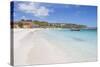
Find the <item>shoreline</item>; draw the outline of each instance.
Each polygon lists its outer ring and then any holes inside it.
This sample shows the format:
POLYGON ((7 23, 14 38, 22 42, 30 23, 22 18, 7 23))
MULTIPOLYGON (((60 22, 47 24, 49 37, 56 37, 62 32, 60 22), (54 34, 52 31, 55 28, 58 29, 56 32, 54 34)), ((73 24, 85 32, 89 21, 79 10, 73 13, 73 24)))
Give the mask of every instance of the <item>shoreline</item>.
MULTIPOLYGON (((64 49, 62 45, 58 45, 62 43, 54 43, 47 40, 49 39, 44 38, 44 36, 42 32, 42 30, 49 30, 47 29, 36 28, 34 29, 15 29, 14 32, 14 56, 15 62, 14 60, 15 65, 30 64, 43 64, 58 63, 68 63, 75 62, 90 61, 95 61, 96 59, 95 57, 94 59, 90 57, 91 58, 86 57, 88 58, 83 57, 82 59, 82 57, 78 58, 77 56, 79 55, 80 56, 82 55, 77 53, 80 51, 78 51, 69 45, 69 46, 67 45, 65 50, 65 47, 64 49), (76 55, 75 53, 76 51, 76 55), (75 58, 76 56, 77 58, 75 58)), ((67 44, 73 44, 75 43, 73 43, 69 41, 68 40, 67 44)))
MULTIPOLYGON (((39 63, 40 64, 47 63, 47 61, 52 62, 54 62, 54 59, 58 56, 61 55, 63 56, 61 57, 59 57, 60 61, 59 59, 60 62, 61 58, 64 60, 63 57, 64 57, 63 54, 65 53, 61 52, 60 53, 59 55, 59 52, 57 53, 58 52, 56 51, 62 51, 57 48, 55 49, 52 45, 54 44, 50 44, 47 40, 44 39, 46 38, 41 38, 41 35, 38 34, 41 34, 37 32, 39 31, 35 32, 37 30, 32 31, 34 30, 31 31, 27 33, 31 33, 30 35, 28 34, 28 36, 24 35, 26 36, 22 39, 23 38, 19 38, 21 39, 21 43, 23 44, 22 46, 19 42, 20 45, 19 46, 15 46, 14 50, 15 48, 14 52, 15 50, 15 59, 18 59, 14 61, 16 62, 14 63, 21 64, 34 63, 35 64, 39 63), (41 53, 45 53, 45 52, 47 53, 42 55, 44 56, 41 55, 41 53), (35 39, 33 42, 30 40, 34 40, 32 39, 36 38, 35 39), (29 58, 27 60, 27 57, 29 54, 29 58), (19 59, 21 59, 21 60, 19 63, 19 59), (28 41, 28 42, 27 44, 26 39, 28 41), (28 40, 29 40, 32 42, 29 42, 28 40), (19 53, 20 55, 18 58, 19 53), (35 33, 32 33, 33 31, 35 33), (44 43, 44 45, 40 45, 43 44, 44 43), (32 60, 33 57, 34 60, 32 60), (44 63, 43 61, 45 59, 44 63), (38 35, 40 36, 35 36, 38 35), (44 57, 46 58, 42 58, 44 57), (54 58, 52 57, 56 57, 54 58), (30 38, 31 37, 33 38, 30 38), (32 44, 33 43, 35 44, 32 44), (28 50, 25 50, 26 49, 28 50), (45 56, 46 55, 48 56, 45 56)), ((15 43, 15 45, 18 45, 18 43, 15 43)))

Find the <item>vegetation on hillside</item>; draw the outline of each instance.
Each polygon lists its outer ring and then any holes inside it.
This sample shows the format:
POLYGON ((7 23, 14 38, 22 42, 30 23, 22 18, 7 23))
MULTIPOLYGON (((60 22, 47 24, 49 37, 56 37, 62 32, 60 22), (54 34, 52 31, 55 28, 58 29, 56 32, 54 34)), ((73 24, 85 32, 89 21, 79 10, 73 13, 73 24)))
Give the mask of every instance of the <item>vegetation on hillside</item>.
POLYGON ((86 28, 88 26, 84 25, 73 24, 67 23, 50 23, 43 21, 39 21, 35 20, 34 22, 33 20, 33 24, 39 25, 40 27, 51 28, 86 28))
POLYGON ((20 28, 23 28, 23 23, 27 23, 31 22, 33 26, 33 27, 37 26, 41 28, 71 28, 69 29, 73 28, 82 29, 83 28, 87 28, 87 26, 85 25, 74 24, 68 23, 50 23, 45 21, 41 21, 35 20, 34 21, 30 20, 20 20, 22 21, 18 21, 17 23, 20 28))
POLYGON ((24 25, 20 22, 19 21, 18 25, 21 29, 23 26, 24 25))
POLYGON ((42 21, 38 21, 36 20, 32 22, 33 24, 38 25, 41 27, 45 27, 48 26, 48 22, 42 21))

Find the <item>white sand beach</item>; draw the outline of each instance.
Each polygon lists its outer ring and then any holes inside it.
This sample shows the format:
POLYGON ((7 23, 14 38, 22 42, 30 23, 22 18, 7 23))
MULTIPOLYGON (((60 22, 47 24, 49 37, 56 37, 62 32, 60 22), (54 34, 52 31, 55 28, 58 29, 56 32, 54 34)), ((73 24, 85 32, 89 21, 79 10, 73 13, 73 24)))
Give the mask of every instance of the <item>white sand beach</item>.
POLYGON ((57 48, 52 45, 54 44, 51 44, 46 40, 38 33, 41 33, 37 31, 41 29, 33 29, 27 30, 29 29, 25 30, 27 29, 23 30, 23 29, 18 30, 20 29, 16 30, 18 29, 14 30, 14 59, 15 65, 20 65, 24 64, 22 65, 33 64, 44 64, 57 63, 64 62, 65 60, 65 56, 63 52, 57 48))
MULTIPOLYGON (((42 36, 42 30, 46 30, 44 29, 37 28, 35 29, 14 29, 14 65, 25 65, 40 64, 45 64, 64 63, 74 62, 91 61, 96 61, 96 56, 95 58, 92 56, 85 56, 84 54, 84 56, 81 54, 79 54, 79 50, 75 49, 75 48, 69 46, 65 48, 58 46, 56 45, 58 44, 54 44, 50 42, 46 39, 45 39, 43 34, 42 36), (74 51, 76 50, 76 52, 74 51)), ((68 44, 74 44, 73 42, 67 41, 69 42, 65 42, 68 44)), ((92 52, 90 55, 93 54, 92 52)), ((87 53, 89 52, 90 53, 88 50, 87 53)))

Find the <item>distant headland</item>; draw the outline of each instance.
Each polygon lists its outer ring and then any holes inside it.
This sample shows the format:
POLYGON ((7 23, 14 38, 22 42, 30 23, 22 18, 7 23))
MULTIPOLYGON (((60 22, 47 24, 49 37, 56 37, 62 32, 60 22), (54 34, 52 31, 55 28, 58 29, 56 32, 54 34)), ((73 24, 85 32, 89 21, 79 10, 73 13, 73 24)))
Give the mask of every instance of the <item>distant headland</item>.
POLYGON ((17 21, 13 22, 15 21, 11 21, 11 28, 63 28, 76 29, 96 29, 96 27, 89 27, 85 25, 78 24, 68 23, 50 23, 46 21, 30 20, 20 19, 22 20, 17 21))

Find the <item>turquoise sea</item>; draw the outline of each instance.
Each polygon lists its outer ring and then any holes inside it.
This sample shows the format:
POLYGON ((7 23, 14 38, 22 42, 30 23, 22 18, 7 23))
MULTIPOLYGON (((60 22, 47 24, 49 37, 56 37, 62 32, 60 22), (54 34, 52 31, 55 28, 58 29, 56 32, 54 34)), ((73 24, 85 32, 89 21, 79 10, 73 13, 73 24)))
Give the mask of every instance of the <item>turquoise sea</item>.
POLYGON ((46 34, 48 38, 52 40, 58 40, 62 41, 67 40, 73 40, 77 42, 88 42, 89 44, 89 42, 93 44, 97 43, 97 30, 84 30, 76 31, 72 31, 65 29, 57 30, 59 29, 55 30, 57 29, 54 30, 53 29, 44 31, 45 32, 45 36, 46 34))
POLYGON ((83 29, 85 30, 75 31, 71 31, 67 29, 60 29, 62 30, 56 29, 51 29, 49 30, 44 30, 43 33, 44 35, 43 36, 46 40, 52 44, 54 45, 52 46, 55 46, 60 47, 58 48, 65 50, 63 51, 68 52, 65 54, 69 54, 70 57, 71 55, 70 59, 76 59, 80 60, 78 59, 83 60, 90 61, 98 59, 97 58, 97 30, 87 30, 83 29))

